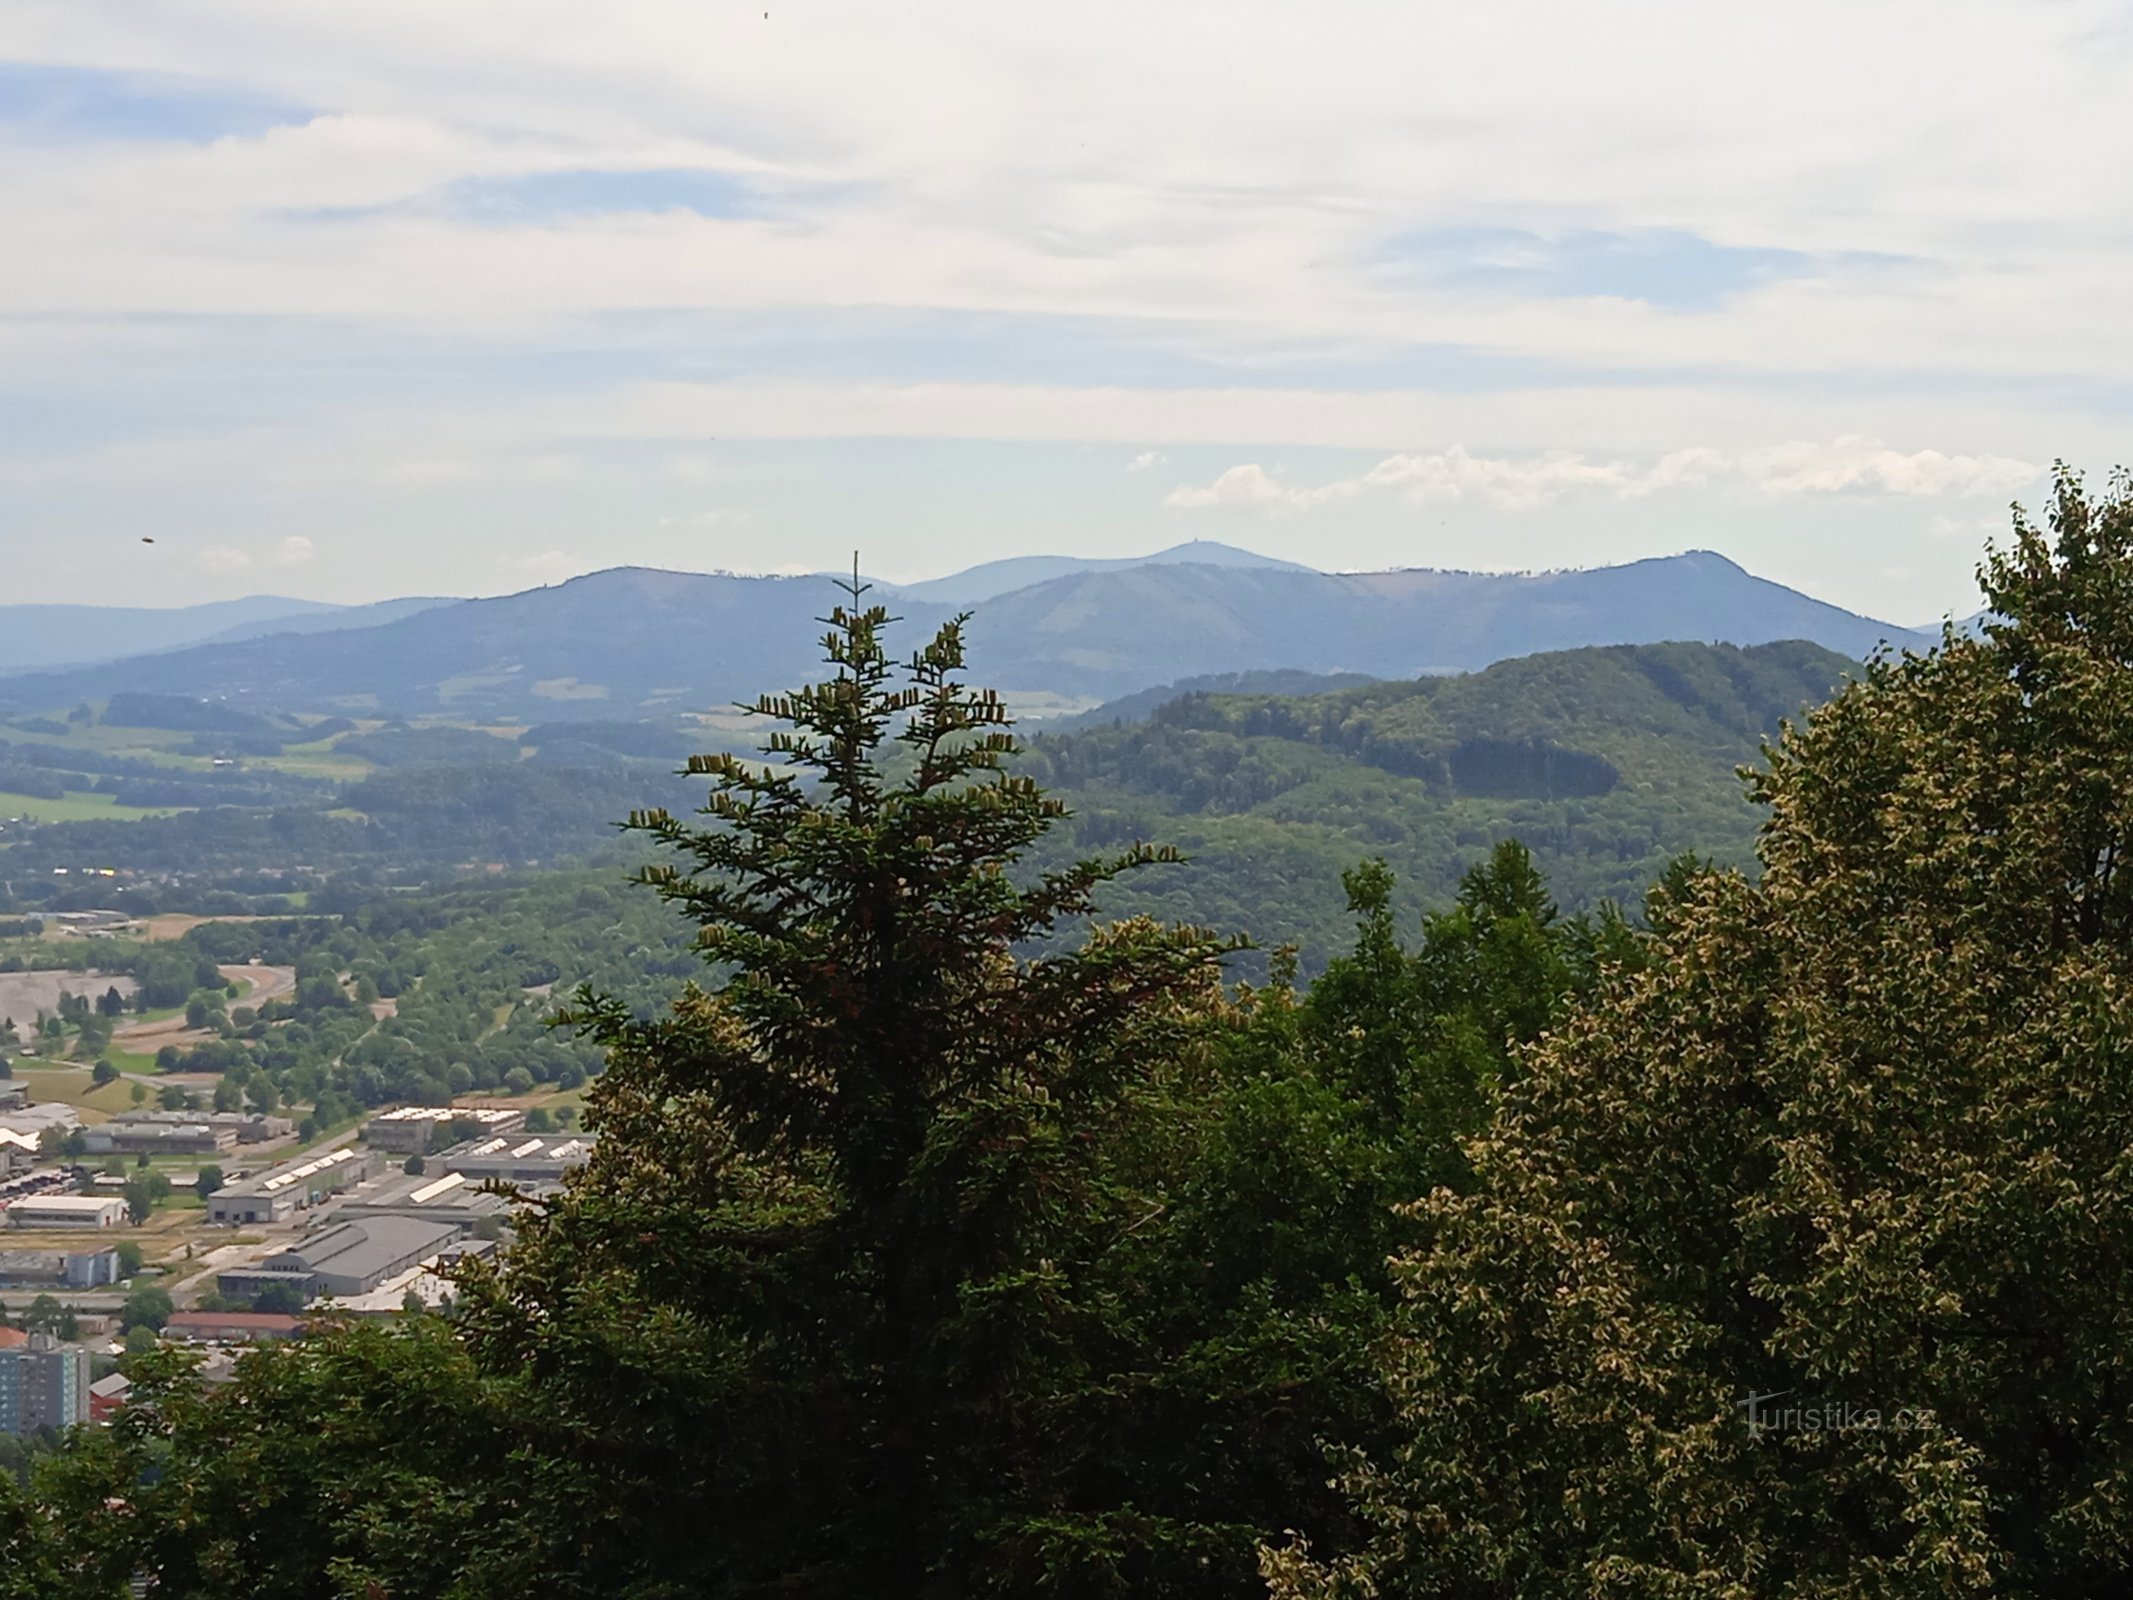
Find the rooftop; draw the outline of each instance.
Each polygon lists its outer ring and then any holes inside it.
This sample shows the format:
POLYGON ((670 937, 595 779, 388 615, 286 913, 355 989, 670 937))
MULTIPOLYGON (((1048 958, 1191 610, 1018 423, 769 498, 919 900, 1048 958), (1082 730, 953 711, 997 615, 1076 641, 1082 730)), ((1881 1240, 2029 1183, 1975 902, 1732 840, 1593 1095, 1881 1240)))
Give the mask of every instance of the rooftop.
POLYGON ((124 1204, 118 1197, 103 1195, 40 1194, 24 1196, 9 1202, 7 1209, 44 1212, 50 1214, 99 1215, 115 1204, 124 1204))
POLYGON ((487 1126, 503 1125, 523 1118, 523 1111, 482 1107, 449 1107, 407 1106, 380 1113, 372 1121, 390 1123, 429 1121, 468 1121, 487 1126))
POLYGON ((352 1148, 344 1147, 301 1163, 272 1170, 265 1174, 228 1186, 227 1192, 234 1195, 254 1194, 271 1195, 299 1186, 309 1180, 362 1160, 362 1153, 352 1148))
POLYGON ((300 1260, 307 1272, 362 1277, 384 1272, 408 1255, 441 1249, 456 1239, 462 1230, 459 1224, 388 1215, 366 1217, 362 1221, 344 1223, 298 1243, 288 1251, 265 1263, 270 1270, 287 1261, 300 1260))

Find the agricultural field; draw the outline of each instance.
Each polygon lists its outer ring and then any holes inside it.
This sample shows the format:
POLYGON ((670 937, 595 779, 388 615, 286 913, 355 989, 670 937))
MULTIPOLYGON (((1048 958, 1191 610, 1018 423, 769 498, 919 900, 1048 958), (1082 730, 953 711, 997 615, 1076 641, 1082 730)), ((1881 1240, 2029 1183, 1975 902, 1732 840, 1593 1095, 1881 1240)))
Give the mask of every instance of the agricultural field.
POLYGON ((139 806, 120 804, 114 795, 72 792, 56 799, 0 791, 0 830, 8 821, 61 822, 128 821, 173 815, 187 808, 139 806))

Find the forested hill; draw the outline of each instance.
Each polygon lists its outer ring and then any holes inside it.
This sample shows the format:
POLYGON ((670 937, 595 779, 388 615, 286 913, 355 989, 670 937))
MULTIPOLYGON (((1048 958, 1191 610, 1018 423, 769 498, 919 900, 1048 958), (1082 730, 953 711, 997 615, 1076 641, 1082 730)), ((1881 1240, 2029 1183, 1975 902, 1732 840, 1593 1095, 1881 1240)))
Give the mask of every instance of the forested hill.
MULTIPOLYGON (((1747 645, 1794 637, 1863 658, 1882 643, 1922 647, 1931 641, 1763 580, 1706 551, 1606 568, 1531 574, 1426 571, 1332 574, 1282 566, 1159 559, 1116 569, 1075 570, 969 602, 972 667, 982 680, 1017 697, 1090 703, 1201 675, 1286 671, 1392 678, 1473 669, 1541 650, 1695 637, 1747 645)), ((206 645, 143 661, 0 679, 0 712, 47 716, 133 690, 225 701, 257 712, 535 722, 571 714, 623 719, 719 706, 810 675, 819 618, 838 596, 830 581, 613 569, 522 594, 453 603, 371 627, 206 645)), ((936 627, 964 605, 882 585, 877 595, 914 633, 936 627)))
POLYGON ((1347 922, 1338 874, 1363 856, 1382 855, 1398 869, 1409 910, 1446 902, 1461 871, 1498 839, 1516 835, 1532 848, 1567 910, 1611 899, 1633 904, 1674 855, 1689 852, 1746 865, 1760 817, 1737 776, 1782 720, 1824 700, 1858 663, 1798 640, 1747 648, 1689 643, 1588 648, 1520 658, 1472 674, 1369 685, 1297 697, 1192 693, 1160 706, 1147 721, 1034 738, 1027 768, 1075 811, 1057 847, 1087 849, 1137 838, 1172 840, 1190 854, 1189 865, 1153 870, 1113 889, 1110 911, 1147 910, 1302 945, 1308 965, 1339 946, 1347 922))

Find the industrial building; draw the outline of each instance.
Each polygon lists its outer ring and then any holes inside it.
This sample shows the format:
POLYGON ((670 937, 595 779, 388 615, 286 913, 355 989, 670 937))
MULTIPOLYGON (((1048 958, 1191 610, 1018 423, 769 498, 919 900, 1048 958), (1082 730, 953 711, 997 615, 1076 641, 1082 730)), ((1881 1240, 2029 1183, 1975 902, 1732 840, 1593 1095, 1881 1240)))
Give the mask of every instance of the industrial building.
POLYGON ((90 1356, 86 1350, 62 1345, 46 1334, 32 1334, 20 1344, 0 1349, 0 1433, 27 1434, 43 1428, 65 1428, 89 1421, 90 1356))
POLYGON ((507 1217, 512 1205, 507 1197, 481 1188, 481 1180, 459 1173, 427 1174, 395 1177, 372 1192, 357 1195, 341 1207, 336 1215, 351 1219, 378 1216, 414 1216, 452 1222, 470 1232, 484 1217, 507 1217))
POLYGON ((287 1286, 307 1302, 321 1295, 350 1297, 367 1293, 384 1281, 433 1259, 466 1231, 460 1222, 401 1216, 375 1216, 334 1226, 255 1266, 218 1274, 218 1291, 228 1298, 248 1301, 271 1288, 287 1286))
POLYGON ((580 1134, 555 1136, 495 1137, 466 1142, 442 1153, 438 1160, 445 1172, 460 1174, 477 1181, 492 1179, 516 1183, 559 1182, 565 1173, 589 1160, 594 1136, 580 1134))
POLYGON ((0 1127, 0 1177, 34 1166, 41 1146, 36 1138, 0 1127))
POLYGON ((75 1107, 61 1103, 26 1104, 0 1111, 0 1127, 36 1139, 40 1139, 48 1128, 55 1128, 63 1135, 81 1126, 81 1119, 75 1107))
POLYGON ((0 1080, 0 1113, 18 1109, 28 1104, 27 1085, 21 1081, 0 1080))
POLYGON ((511 1132, 524 1127, 524 1110, 500 1107, 446 1107, 408 1106, 380 1113, 366 1125, 364 1138, 372 1147, 404 1154, 426 1153, 431 1147, 436 1129, 458 1123, 471 1125, 487 1136, 511 1132))
POLYGON ((278 1222, 333 1195, 344 1193, 377 1174, 383 1164, 377 1153, 345 1147, 296 1163, 288 1163, 251 1178, 230 1184, 208 1197, 208 1220, 213 1224, 230 1225, 278 1222))
POLYGON ((162 1331, 165 1338, 176 1342, 215 1344, 227 1343, 244 1344, 274 1339, 300 1337, 306 1329, 303 1321, 296 1317, 277 1313, 184 1311, 172 1314, 162 1331))
POLYGON ((56 1289, 93 1289, 120 1282, 119 1258, 115 1250, 68 1252, 0 1250, 0 1288, 49 1290, 56 1289))
POLYGON ((288 1118, 257 1113, 186 1110, 134 1109, 118 1113, 100 1131, 115 1132, 161 1127, 169 1128, 206 1126, 211 1129, 230 1131, 235 1144, 253 1144, 287 1136, 295 1131, 295 1122, 288 1118))
POLYGON ((9 1202, 4 1214, 10 1227, 24 1229, 99 1229, 120 1227, 128 1221, 128 1208, 125 1199, 98 1195, 41 1194, 22 1197, 9 1202))

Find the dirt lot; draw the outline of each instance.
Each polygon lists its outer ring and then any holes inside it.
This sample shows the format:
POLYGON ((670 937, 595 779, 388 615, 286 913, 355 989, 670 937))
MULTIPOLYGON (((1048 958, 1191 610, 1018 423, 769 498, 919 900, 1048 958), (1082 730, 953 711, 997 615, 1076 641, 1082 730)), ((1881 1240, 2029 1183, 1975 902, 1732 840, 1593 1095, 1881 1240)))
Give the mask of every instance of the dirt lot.
POLYGON ((137 986, 131 976, 83 972, 50 972, 0 973, 0 1017, 13 1017, 26 1037, 40 1012, 56 1012, 60 990, 97 997, 114 985, 129 999, 137 986))

